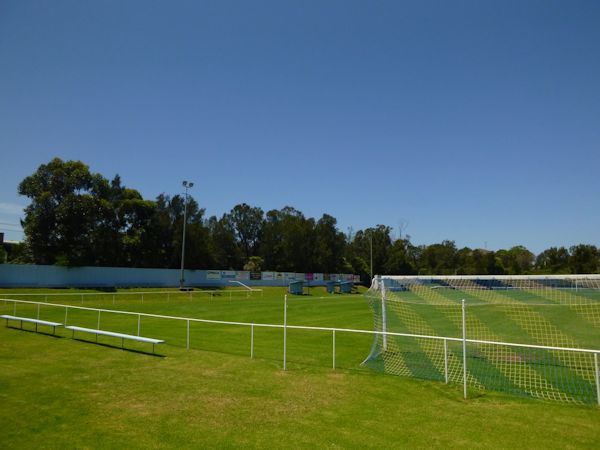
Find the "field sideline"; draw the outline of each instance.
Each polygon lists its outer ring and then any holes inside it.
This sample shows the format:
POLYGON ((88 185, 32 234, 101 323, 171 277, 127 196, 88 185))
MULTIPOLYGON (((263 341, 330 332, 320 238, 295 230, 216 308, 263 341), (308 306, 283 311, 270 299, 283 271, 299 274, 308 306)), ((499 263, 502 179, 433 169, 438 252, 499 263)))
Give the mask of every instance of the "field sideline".
MULTIPOLYGON (((70 339, 70 333, 59 331, 57 337, 0 326, 0 388, 2 432, 0 442, 1 447, 82 448, 280 447, 377 448, 406 446, 417 447, 508 447, 595 448, 600 440, 600 409, 595 406, 573 406, 473 391, 471 400, 463 401, 460 386, 378 374, 359 366, 371 347, 371 337, 342 333, 337 337, 336 371, 331 370, 331 334, 288 329, 288 371, 282 371, 282 331, 278 329, 255 330, 255 359, 249 359, 249 332, 247 328, 200 324, 191 330, 191 350, 186 350, 184 325, 177 322, 143 319, 142 334, 158 338, 168 333, 167 345, 156 347, 160 356, 148 355, 145 344, 125 344, 134 351, 123 351, 109 338, 100 338, 101 345, 70 339)), ((173 298, 168 302, 158 295, 113 302, 112 293, 103 293, 104 298, 84 299, 84 306, 177 316, 261 323, 283 323, 283 289, 270 287, 263 294, 202 297, 191 299, 173 298)), ((372 329, 372 315, 363 296, 329 296, 314 290, 312 296, 290 297, 287 324, 372 329)), ((101 315, 102 327, 116 331, 133 332, 138 321, 109 313, 101 315)), ((95 327, 96 315, 82 310, 78 316, 70 312, 69 323, 95 327)), ((64 310, 42 307, 40 317, 49 320, 64 318, 64 310)), ((74 296, 50 298, 49 302, 82 305, 74 296)), ((17 313, 35 317, 35 308, 19 305, 17 313)), ((10 293, 40 292, 35 290, 0 290, 0 298, 10 297, 10 293)), ((1 313, 12 313, 12 307, 0 302, 1 313)))

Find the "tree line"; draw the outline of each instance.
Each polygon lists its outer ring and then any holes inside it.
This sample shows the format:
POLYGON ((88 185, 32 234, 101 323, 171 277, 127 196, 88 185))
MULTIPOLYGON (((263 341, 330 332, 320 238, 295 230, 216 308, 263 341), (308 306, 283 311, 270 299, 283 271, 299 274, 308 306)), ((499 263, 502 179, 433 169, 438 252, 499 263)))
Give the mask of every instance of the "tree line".
MULTIPOLYGON (((266 211, 242 202, 221 216, 208 216, 193 197, 189 195, 187 204, 185 268, 193 269, 267 270, 297 272, 356 273, 366 282, 372 269, 374 274, 525 274, 596 273, 600 267, 600 250, 594 245, 582 244, 571 247, 549 248, 536 256, 523 246, 493 251, 483 249, 459 248, 450 240, 430 245, 414 245, 408 236, 393 238, 393 228, 385 225, 344 233, 337 228, 337 219, 326 213, 316 220, 289 206, 266 211)), ((24 179, 18 186, 18 193, 31 199, 22 221, 25 237, 24 243, 9 255, 10 262, 76 266, 104 266, 158 268, 179 268, 186 197, 180 193, 172 196, 161 194, 154 200, 145 200, 138 191, 124 186, 118 174, 111 180, 91 171, 82 161, 65 161, 55 158, 24 179)))

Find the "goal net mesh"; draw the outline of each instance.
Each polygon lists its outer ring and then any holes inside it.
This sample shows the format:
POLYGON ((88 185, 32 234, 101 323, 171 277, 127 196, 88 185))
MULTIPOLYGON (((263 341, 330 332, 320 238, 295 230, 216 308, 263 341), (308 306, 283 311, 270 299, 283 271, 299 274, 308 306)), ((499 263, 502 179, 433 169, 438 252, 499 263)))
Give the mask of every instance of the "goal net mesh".
POLYGON ((462 384, 464 380, 463 351, 463 318, 465 325, 467 372, 467 384, 472 388, 505 392, 517 395, 585 404, 598 402, 597 355, 587 350, 600 350, 600 276, 516 277, 451 276, 445 277, 414 277, 387 276, 376 278, 366 295, 374 314, 374 330, 383 333, 375 335, 371 351, 364 364, 376 370, 387 373, 462 384))

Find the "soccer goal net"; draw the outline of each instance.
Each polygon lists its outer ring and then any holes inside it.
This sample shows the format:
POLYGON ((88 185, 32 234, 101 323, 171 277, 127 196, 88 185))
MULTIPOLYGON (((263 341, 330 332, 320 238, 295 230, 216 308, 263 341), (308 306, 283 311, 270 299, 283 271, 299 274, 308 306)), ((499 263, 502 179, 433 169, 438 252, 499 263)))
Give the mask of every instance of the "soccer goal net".
POLYGON ((458 383, 472 388, 502 391, 517 395, 579 403, 600 403, 598 364, 600 349, 600 275, 565 276, 383 276, 375 278, 367 294, 374 316, 375 336, 371 351, 364 364, 385 373, 458 383))

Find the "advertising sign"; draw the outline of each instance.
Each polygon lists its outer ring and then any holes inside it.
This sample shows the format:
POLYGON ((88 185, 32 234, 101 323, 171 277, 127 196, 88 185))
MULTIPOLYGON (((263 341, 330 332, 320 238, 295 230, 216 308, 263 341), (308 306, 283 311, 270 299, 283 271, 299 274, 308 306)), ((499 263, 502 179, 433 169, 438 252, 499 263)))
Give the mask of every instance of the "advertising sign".
POLYGON ((206 278, 209 280, 216 280, 221 279, 221 272, 216 270, 208 270, 207 273, 206 278))
POLYGON ((236 278, 237 271, 232 271, 228 270, 226 271, 221 271, 221 278, 223 279, 232 280, 236 278))
POLYGON ((275 272, 262 272, 262 279, 265 280, 275 280, 275 272))
POLYGON ((250 272, 250 280, 261 280, 262 276, 262 273, 260 272, 250 272))

